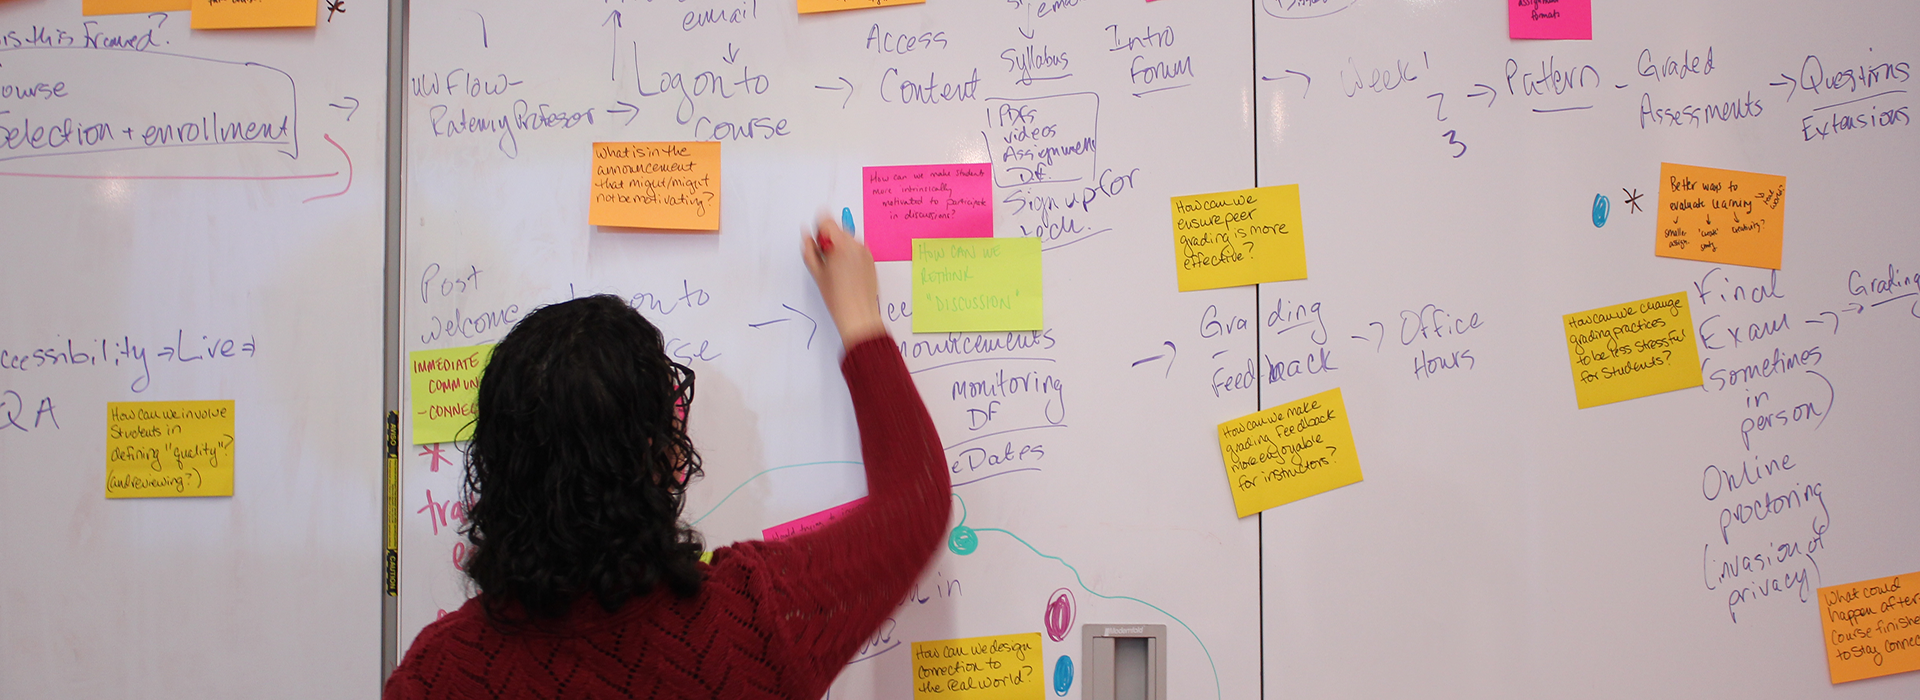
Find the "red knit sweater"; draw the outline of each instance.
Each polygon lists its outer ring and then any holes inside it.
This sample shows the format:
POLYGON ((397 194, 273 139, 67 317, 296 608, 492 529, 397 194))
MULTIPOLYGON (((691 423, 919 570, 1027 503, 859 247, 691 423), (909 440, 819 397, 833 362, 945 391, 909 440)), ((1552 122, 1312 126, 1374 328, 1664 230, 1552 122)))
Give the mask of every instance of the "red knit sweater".
POLYGON ((817 700, 860 646, 903 598, 936 549, 950 513, 949 478, 937 434, 892 340, 883 336, 855 346, 842 361, 860 434, 869 491, 865 504, 822 529, 777 542, 745 541, 715 551, 698 594, 682 600, 661 586, 608 614, 588 596, 577 602, 568 617, 535 631, 504 631, 487 621, 479 597, 422 630, 385 686, 384 698, 786 698, 817 700))

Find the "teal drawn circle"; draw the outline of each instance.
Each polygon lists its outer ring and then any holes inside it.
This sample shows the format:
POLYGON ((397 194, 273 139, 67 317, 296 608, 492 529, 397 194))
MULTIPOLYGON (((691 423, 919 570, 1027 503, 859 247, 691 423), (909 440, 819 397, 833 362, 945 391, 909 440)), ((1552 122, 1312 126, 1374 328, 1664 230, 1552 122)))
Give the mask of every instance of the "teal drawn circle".
POLYGON ((1066 655, 1060 655, 1057 660, 1054 669, 1054 691, 1057 696, 1064 697, 1071 688, 1073 681, 1073 664, 1070 657, 1066 655))
POLYGON ((978 536, 972 528, 961 525, 952 529, 948 541, 948 547, 953 553, 964 556, 973 553, 978 547, 978 536))

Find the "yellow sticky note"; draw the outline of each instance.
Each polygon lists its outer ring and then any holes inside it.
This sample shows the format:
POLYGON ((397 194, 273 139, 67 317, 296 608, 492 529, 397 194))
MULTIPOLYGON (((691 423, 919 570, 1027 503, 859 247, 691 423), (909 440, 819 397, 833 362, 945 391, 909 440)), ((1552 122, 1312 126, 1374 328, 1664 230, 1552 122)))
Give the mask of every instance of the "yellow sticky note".
POLYGON ((86 16, 154 12, 185 11, 191 9, 191 0, 82 0, 82 13, 86 16))
POLYGON ((110 499, 168 497, 231 496, 233 492, 233 456, 235 425, 235 402, 231 400, 202 401, 111 402, 107 404, 105 496, 110 499))
POLYGON ((708 231, 720 229, 720 142, 595 142, 593 146, 593 163, 589 224, 601 226, 708 231))
POLYGON ((1171 198, 1179 292, 1307 278, 1298 184, 1171 198))
POLYGON ((1920 670, 1920 572, 1903 575, 1820 588, 1818 592, 1831 680, 1833 684, 1906 672, 1920 670))
POLYGON ((1357 482, 1363 478, 1340 388, 1336 388, 1220 424, 1218 431, 1229 484, 1239 518, 1357 482))
POLYGON ((197 29, 264 28, 285 27, 309 27, 317 25, 318 0, 192 0, 190 28, 197 29))
POLYGON ((1682 292, 1623 304, 1564 315, 1563 320, 1579 409, 1702 385, 1703 380, 1686 293, 1682 292))
POLYGON ((410 353, 409 361, 412 413, 412 444, 422 444, 461 441, 470 438, 470 428, 476 414, 478 385, 492 349, 491 344, 453 348, 416 351, 410 353))
POLYGON ((1016 331, 1042 329, 1042 268, 1039 238, 945 238, 913 240, 912 270, 913 332, 1016 331))
POLYGON ((1045 682, 1040 632, 912 643, 914 700, 943 699, 966 700, 1043 700, 1045 682))
POLYGON ((797 0, 798 13, 802 14, 817 13, 911 4, 923 4, 926 0, 797 0))
POLYGON ((1662 163, 1657 213, 1656 256, 1775 269, 1781 268, 1783 235, 1785 176, 1779 176, 1668 163, 1662 163))

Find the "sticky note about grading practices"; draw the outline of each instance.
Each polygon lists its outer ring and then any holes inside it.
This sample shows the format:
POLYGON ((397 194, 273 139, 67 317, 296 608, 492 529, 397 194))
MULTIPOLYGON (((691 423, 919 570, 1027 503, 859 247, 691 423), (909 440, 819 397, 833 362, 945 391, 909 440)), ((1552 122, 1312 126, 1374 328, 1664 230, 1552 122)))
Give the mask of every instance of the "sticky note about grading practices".
POLYGON ((913 242, 912 273, 913 333, 944 332, 1042 330, 1042 268, 1039 238, 983 238, 979 239, 918 239, 913 242))
POLYGON ((190 28, 196 29, 274 28, 279 27, 311 27, 316 25, 318 10, 318 0, 191 0, 191 15, 190 28))
POLYGON ((924 4, 925 0, 797 0, 798 13, 802 14, 817 13, 911 4, 924 4))
POLYGON ((720 208, 720 142, 598 142, 593 144, 593 167, 589 223, 598 226, 705 231, 718 231, 720 208))
POLYGON ((87 16, 155 12, 187 11, 191 9, 192 0, 82 0, 82 15, 87 16))
POLYGON ((1686 293, 1682 292, 1634 302, 1565 315, 1563 319, 1578 405, 1582 409, 1684 388, 1702 386, 1703 380, 1686 293))
POLYGON ((1027 633, 937 641, 915 642, 911 645, 913 657, 912 680, 915 700, 941 699, 970 700, 1043 700, 1045 680, 1040 632, 1027 633))
POLYGON ((937 238, 990 237, 992 232, 991 176, 990 163, 867 167, 863 169, 863 196, 865 241, 877 261, 898 261, 911 259, 913 239, 937 238))
POLYGON ((105 496, 110 499, 127 498, 232 496, 235 419, 235 402, 231 400, 207 401, 111 402, 107 406, 105 496))
POLYGON ((478 385, 492 348, 491 344, 453 348, 416 351, 410 353, 409 361, 412 413, 412 444, 426 444, 467 440, 470 435, 470 426, 476 414, 478 385))
POLYGON ((1818 592, 1831 681, 1835 684, 1911 671, 1920 670, 1920 572, 1822 588, 1818 592))
POLYGON ((1340 389, 1334 389, 1220 424, 1218 430, 1228 481, 1239 518, 1357 482, 1363 479, 1340 389))
POLYGON ((840 519, 865 502, 865 496, 840 505, 762 530, 763 539, 767 541, 775 541, 814 531, 840 519))
POLYGON ((1775 269, 1781 268, 1783 232, 1785 177, 1667 163, 1662 163, 1657 213, 1656 256, 1775 269))
POLYGON ((1171 199, 1179 292, 1307 278, 1298 185, 1283 185, 1227 192, 1176 197, 1171 199))
POLYGON ((1591 0, 1506 0, 1509 11, 1509 30, 1511 39, 1541 39, 1592 40, 1591 0))

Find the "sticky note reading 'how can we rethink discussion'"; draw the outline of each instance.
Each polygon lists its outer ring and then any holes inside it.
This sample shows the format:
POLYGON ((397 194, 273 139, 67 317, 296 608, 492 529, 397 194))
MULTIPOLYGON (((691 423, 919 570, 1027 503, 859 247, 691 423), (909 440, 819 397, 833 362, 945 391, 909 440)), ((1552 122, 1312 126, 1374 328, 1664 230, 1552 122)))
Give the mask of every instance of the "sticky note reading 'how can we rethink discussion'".
POLYGON ((909 4, 923 4, 926 0, 797 0, 798 13, 803 14, 839 11, 909 4))
POLYGON ((1762 174, 1666 163, 1661 163, 1656 246, 1657 256, 1774 269, 1780 269, 1782 260, 1785 177, 1762 174))
POLYGON ((589 223, 596 226, 709 231, 720 229, 720 142, 595 142, 593 146, 593 163, 589 223))
POLYGON ((878 262, 910 260, 913 240, 921 238, 988 237, 992 235, 991 173, 989 163, 866 167, 863 171, 864 240, 878 262))
POLYGON ((1592 17, 1590 0, 1506 0, 1509 11, 1509 31, 1511 39, 1541 39, 1592 40, 1592 17))
POLYGON ((912 643, 914 700, 943 699, 968 700, 1042 700, 1045 683, 1040 632, 912 643))
POLYGON ((1182 292, 1307 278, 1298 185, 1282 185, 1229 192, 1172 197, 1172 206, 1178 288, 1182 292))
POLYGON ((1920 670, 1920 584, 1920 572, 1910 574, 1820 588, 1818 594, 1831 683, 1835 684, 1911 671, 1920 670))
POLYGON ((318 0, 192 0, 190 25, 191 29, 219 29, 297 27, 313 27, 317 24, 318 0))
POLYGON ((912 277, 913 333, 1042 330, 1042 272, 1040 242, 1037 238, 984 238, 976 239, 918 239, 913 242, 912 277))
POLYGON ((186 11, 191 9, 192 0, 82 0, 82 16, 157 12, 186 11))
POLYGON ((229 496, 233 495, 234 465, 235 402, 231 400, 206 401, 112 402, 107 404, 105 496, 110 499, 168 497, 229 496))
POLYGON ((1578 405, 1582 409, 1704 384, 1686 293, 1682 292, 1633 302, 1565 315, 1563 319, 1578 405))
POLYGON ((1363 480, 1341 391, 1337 388, 1220 424, 1219 436, 1230 489, 1239 518, 1363 480))
POLYGON ((423 444, 462 441, 470 438, 470 426, 476 414, 478 385, 493 346, 489 344, 410 352, 409 361, 412 414, 412 444, 423 444))

